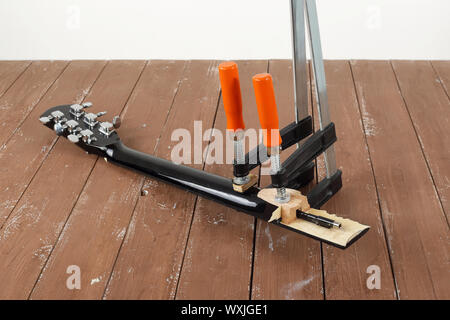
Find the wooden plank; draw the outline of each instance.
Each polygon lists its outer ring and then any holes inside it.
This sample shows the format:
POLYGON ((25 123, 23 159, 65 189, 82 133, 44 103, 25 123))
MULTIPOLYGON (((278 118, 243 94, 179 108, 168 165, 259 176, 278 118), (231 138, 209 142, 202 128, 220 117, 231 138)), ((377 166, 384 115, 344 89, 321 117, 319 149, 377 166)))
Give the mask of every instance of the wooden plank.
POLYGON ((397 77, 400 88, 428 164, 430 168, 444 211, 447 216, 447 220, 450 216, 450 148, 448 147, 450 142, 450 101, 433 69, 429 61, 394 61, 393 67, 397 77))
POLYGON ((65 61, 37 61, 32 63, 28 69, 21 75, 0 99, 0 146, 4 145, 13 134, 15 130, 26 118, 52 85, 66 67, 68 63, 65 61))
POLYGON ((46 130, 38 120, 40 115, 46 110, 51 107, 59 104, 70 103, 79 103, 89 91, 92 85, 97 78, 105 63, 101 62, 80 61, 78 62, 71 62, 60 78, 56 81, 46 96, 42 99, 24 122, 16 131, 7 143, 0 151, 0 174, 2 178, 0 182, 0 229, 5 221, 14 208, 17 202, 53 146, 57 138, 55 134, 49 130, 46 130))
MULTIPOLYGON (((322 272, 320 242, 267 223, 259 220, 257 224, 253 278, 252 299, 323 299, 322 282, 322 272)), ((292 66, 291 61, 271 61, 269 69, 273 77, 279 115, 280 127, 285 126, 295 120, 294 113, 292 66)), ((270 176, 261 176, 261 186, 270 184, 270 176)), ((291 151, 282 153, 282 158, 286 158, 291 151)))
MULTIPOLYGON (((58 238, 96 160, 95 156, 89 156, 73 145, 66 139, 58 139, 53 149, 32 181, 9 218, 0 232, 1 241, 0 246, 0 265, 2 285, 0 289, 0 298, 27 298, 36 282, 58 238)), ((88 99, 98 106, 104 106, 113 114, 118 114, 123 108, 132 90, 143 67, 143 62, 114 61, 109 63, 93 87, 88 99)), ((37 135, 44 134, 48 129, 42 128, 33 134, 37 135)))
POLYGON ((442 85, 445 90, 448 97, 450 98, 450 61, 435 61, 431 62, 434 69, 438 75, 440 81, 442 85))
POLYGON ((393 70, 389 62, 381 61, 356 61, 351 63, 358 95, 359 102, 365 125, 366 136, 374 170, 384 223, 386 227, 388 240, 399 297, 403 299, 430 299, 435 298, 448 299, 450 295, 448 264, 449 259, 448 248, 448 226, 438 198, 411 121, 399 90, 393 70))
POLYGON ((0 96, 2 96, 29 66, 32 63, 29 61, 0 61, 0 96))
MULTIPOLYGON (((184 253, 196 197, 192 194, 169 185, 148 179, 144 187, 149 193, 147 197, 139 197, 125 240, 121 249, 111 278, 105 293, 105 299, 163 299, 174 298, 182 260, 184 253)), ((212 127, 217 107, 219 95, 219 80, 216 61, 190 61, 186 67, 184 77, 173 105, 170 111, 166 127, 156 150, 156 155, 166 159, 171 159, 171 150, 179 142, 171 140, 172 131, 181 128, 189 130, 192 136, 195 121, 201 121, 204 130, 212 127)), ((191 164, 191 166, 201 169, 204 164, 191 164)))
MULTIPOLYGON (((367 234, 348 249, 342 250, 323 243, 323 254, 325 289, 325 299, 396 299, 396 292, 379 207, 375 183, 372 171, 369 152, 368 152, 352 75, 348 61, 327 61, 325 65, 331 117, 336 126, 338 140, 335 145, 337 166, 343 171, 343 187, 335 196, 324 205, 323 209, 343 217, 371 226, 371 230, 367 234), (381 288, 370 290, 367 286, 367 278, 371 275, 366 272, 371 265, 379 266, 381 274, 381 288)), ((325 165, 322 156, 318 160, 318 175, 320 180, 326 177, 325 165)), ((316 126, 318 127, 317 107, 314 107, 316 126)))
MULTIPOLYGON (((178 299, 248 299, 252 265, 254 225, 254 218, 206 199, 199 197, 195 209, 194 216, 182 269, 176 297, 178 299)), ((259 128, 252 81, 253 74, 267 72, 268 62, 264 61, 238 61, 243 102, 244 120, 247 128, 259 128)), ((208 171, 223 176, 233 177, 233 166, 225 164, 208 164, 204 169, 208 171)), ((216 115, 215 128, 221 132, 224 138, 226 134, 226 118, 222 100, 216 115)), ((222 152, 225 156, 226 149, 224 144, 222 152)), ((216 151, 208 156, 216 156, 216 151)), ((209 157, 208 161, 213 160, 209 157)))
MULTIPOLYGON (((93 170, 64 230, 63 236, 57 244, 31 297, 35 299, 61 298, 66 299, 101 299, 131 218, 144 178, 133 172, 99 160, 93 170), (71 263, 79 266, 82 272, 81 290, 68 290, 65 283, 67 277, 66 270, 71 263)), ((158 141, 184 69, 185 62, 154 61, 149 63, 143 73, 126 107, 122 117, 123 123, 119 133, 124 143, 131 147, 144 152, 152 153, 158 141)))

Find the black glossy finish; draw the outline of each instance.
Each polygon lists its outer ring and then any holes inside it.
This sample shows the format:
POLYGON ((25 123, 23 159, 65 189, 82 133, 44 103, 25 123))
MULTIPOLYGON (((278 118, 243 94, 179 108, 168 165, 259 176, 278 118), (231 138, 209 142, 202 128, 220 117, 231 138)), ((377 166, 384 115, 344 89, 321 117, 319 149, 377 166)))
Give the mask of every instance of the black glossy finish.
MULTIPOLYGON (((280 134, 282 139, 281 150, 286 150, 286 149, 304 139, 313 133, 312 119, 310 115, 302 120, 298 123, 294 122, 280 130, 280 134)), ((259 144, 256 148, 252 150, 247 154, 245 160, 249 165, 249 171, 257 167, 263 163, 269 160, 267 153, 267 149, 264 144, 259 144)))
MULTIPOLYGON (((233 191, 232 178, 226 178, 193 168, 181 165, 140 152, 127 147, 122 143, 116 132, 112 132, 108 137, 99 131, 99 124, 91 128, 80 119, 76 119, 70 112, 70 105, 61 105, 47 110, 41 117, 47 117, 54 111, 62 111, 64 116, 57 126, 63 130, 55 130, 53 120, 45 125, 57 134, 67 138, 70 133, 59 125, 64 125, 69 120, 77 120, 80 130, 88 129, 92 131, 94 139, 88 142, 80 140, 76 145, 86 151, 104 157, 109 161, 171 184, 263 220, 269 221, 277 207, 257 197, 260 188, 252 187, 243 194, 233 191)), ((313 180, 315 170, 313 159, 336 141, 334 125, 332 124, 323 130, 316 133, 307 140, 300 149, 296 150, 283 165, 287 168, 286 183, 288 188, 297 189, 313 180)), ((338 171, 332 178, 322 180, 307 196, 311 207, 318 208, 334 195, 342 187, 341 171, 338 171)), ((298 124, 294 123, 281 130, 283 141, 282 149, 287 148, 306 137, 312 133, 312 124, 311 117, 307 117, 298 124)), ((281 220, 276 220, 271 223, 318 240, 322 240, 281 223, 281 220)), ((262 145, 249 154, 262 152, 263 156, 257 160, 264 162, 267 157, 267 149, 262 145)), ((344 249, 361 237, 365 232, 354 239, 344 248, 333 243, 329 244, 344 249)))
POLYGON ((171 184, 192 192, 201 196, 215 201, 227 206, 254 216, 261 219, 268 221, 277 207, 257 197, 258 188, 253 187, 243 194, 233 190, 232 180, 200 170, 181 165, 137 151, 127 147, 120 142, 112 146, 113 152, 110 161, 171 184))
POLYGON ((310 163, 328 148, 337 140, 334 123, 331 123, 322 130, 316 132, 306 140, 304 144, 302 145, 289 156, 287 160, 282 163, 282 171, 275 175, 272 175, 272 185, 276 187, 287 187, 290 181, 297 178, 302 171, 302 169, 310 163))
POLYGON ((320 183, 315 186, 307 195, 308 201, 311 207, 315 208, 319 208, 323 205, 335 194, 342 188, 342 170, 338 170, 332 177, 323 179, 320 183))

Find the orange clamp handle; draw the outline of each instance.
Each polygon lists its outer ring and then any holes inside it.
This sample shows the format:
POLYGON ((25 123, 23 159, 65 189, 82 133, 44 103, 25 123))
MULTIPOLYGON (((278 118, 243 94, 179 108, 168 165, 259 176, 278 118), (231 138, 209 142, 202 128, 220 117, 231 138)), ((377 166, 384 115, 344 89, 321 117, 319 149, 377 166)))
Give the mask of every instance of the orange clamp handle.
POLYGON ((238 130, 244 130, 245 126, 242 113, 242 100, 238 68, 237 64, 234 62, 224 62, 219 65, 219 74, 222 90, 223 103, 224 105, 227 121, 227 130, 237 131, 238 130))
POLYGON ((264 131, 264 143, 267 148, 277 147, 281 145, 282 140, 279 131, 279 121, 275 96, 272 77, 270 74, 265 73, 261 74, 258 74, 253 77, 253 84, 255 92, 257 107, 261 126, 264 131))

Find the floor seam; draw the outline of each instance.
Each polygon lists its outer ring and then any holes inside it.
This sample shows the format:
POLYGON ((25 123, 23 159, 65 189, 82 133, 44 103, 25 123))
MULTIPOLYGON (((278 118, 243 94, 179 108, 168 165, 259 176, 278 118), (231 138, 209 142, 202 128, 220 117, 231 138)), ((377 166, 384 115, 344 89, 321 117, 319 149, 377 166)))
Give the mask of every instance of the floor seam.
MULTIPOLYGON (((187 236, 181 264, 179 269, 177 283, 174 294, 173 299, 175 300, 177 297, 181 277, 185 259, 186 253, 188 249, 188 245, 191 231, 194 220, 197 204, 199 196, 196 194, 192 212, 191 217, 190 224, 187 236)), ((213 130, 215 127, 218 111, 220 104, 222 93, 220 89, 217 100, 216 108, 213 120, 212 126, 213 130)), ((213 131, 212 129, 210 134, 209 141, 205 154, 205 159, 203 159, 202 171, 204 171, 206 167, 206 160, 211 143, 211 139, 213 135, 213 131)))
MULTIPOLYGON (((255 268, 255 261, 257 238, 257 229, 258 227, 257 218, 254 218, 254 224, 253 222, 254 227, 253 238, 252 255, 251 270, 249 286, 249 300, 252 300, 253 291, 253 287, 255 268)), ((258 181, 257 185, 260 186, 261 180, 261 165, 258 166, 258 181)), ((267 73, 270 73, 270 65, 271 59, 267 60, 267 73)))
POLYGON ((403 94, 398 77, 393 66, 392 61, 390 61, 390 65, 395 77, 398 90, 399 90, 404 106, 406 110, 414 131, 415 135, 420 147, 421 153, 427 167, 428 172, 432 182, 434 191, 437 196, 444 218, 447 222, 447 226, 450 226, 442 201, 441 196, 437 187, 431 167, 428 159, 425 153, 425 148, 422 143, 419 132, 418 132, 415 124, 411 114, 409 110, 408 104, 403 94))
POLYGON ((391 254, 392 250, 391 246, 389 242, 387 229, 385 223, 383 215, 383 211, 381 205, 381 197, 379 191, 371 154, 363 119, 359 94, 357 89, 356 82, 352 65, 350 60, 348 62, 353 82, 353 90, 354 90, 358 106, 359 115, 360 119, 360 123, 363 132, 365 144, 369 157, 371 169, 377 197, 379 214, 382 225, 386 247, 391 268, 396 297, 398 301, 400 299, 398 286, 395 273, 393 259, 391 254))
POLYGON ((21 71, 13 81, 4 91, 0 96, 0 98, 4 96, 10 89, 18 80, 30 67, 31 65, 34 61, 30 61, 26 67, 21 71))
MULTIPOLYGON (((447 222, 447 225, 449 225, 442 203, 441 198, 436 185, 431 168, 425 153, 424 148, 420 140, 420 136, 417 130, 416 126, 414 122, 411 114, 409 110, 408 105, 401 88, 399 80, 394 67, 391 60, 389 64, 394 75, 395 81, 401 97, 403 102, 403 105, 407 113, 413 129, 417 140, 419 144, 422 156, 427 168, 430 177, 432 182, 434 191, 438 198, 441 210, 443 214, 444 218, 447 222)), ((426 263, 429 276, 432 281, 433 277, 429 268, 428 263, 426 263)), ((419 237, 420 242, 423 253, 426 254, 423 246, 422 239, 419 237)), ((437 297, 433 281, 431 283, 435 297, 437 297)))
POLYGON ((447 90, 447 88, 443 81, 441 76, 440 74, 435 67, 432 61, 428 61, 430 64, 433 70, 439 81, 441 86, 449 101, 450 101, 450 94, 447 90))
MULTIPOLYGON (((29 295, 28 299, 30 299, 32 294, 44 271, 50 259, 52 254, 58 243, 62 240, 61 237, 66 227, 68 222, 72 216, 72 214, 76 206, 79 201, 79 199, 85 190, 87 183, 88 183, 92 173, 96 167, 97 164, 100 157, 98 155, 93 165, 90 170, 90 171, 85 180, 83 186, 74 203, 65 221, 62 229, 47 258, 43 268, 42 268, 39 276, 36 281, 35 285, 32 289, 29 295)), ((141 77, 144 70, 147 64, 147 61, 142 68, 137 79, 132 88, 124 104, 120 113, 124 111, 126 106, 128 102, 131 97, 134 90, 141 77)), ((106 67, 107 63, 104 67, 99 75, 96 80, 91 87, 92 89, 99 78, 101 74, 106 67)), ((85 98, 88 96, 86 94, 85 98)))
MULTIPOLYGON (((38 167, 30 179, 25 188, 21 193, 18 198, 15 204, 8 215, 4 221, 5 222, 1 225, 0 226, 0 232, 6 224, 12 214, 20 201, 24 195, 35 178, 35 177, 42 167, 46 160, 53 150, 54 147, 59 139, 58 135, 52 142, 49 147, 48 151, 45 155, 38 167)), ((97 77, 90 87, 89 91, 90 91, 92 87, 93 87, 105 68, 106 64, 105 65, 98 75, 97 77)), ((82 102, 87 97, 88 93, 86 93, 86 95, 82 98, 82 102)))
MULTIPOLYGON (((108 288, 110 285, 112 278, 112 276, 121 252, 122 252, 123 245, 128 234, 129 229, 132 222, 136 217, 136 209, 139 202, 139 196, 138 196, 133 207, 132 213, 130 217, 124 237, 118 251, 107 282, 106 283, 104 291, 102 296, 102 300, 106 300, 107 292, 108 288)), ((171 100, 170 106, 169 106, 165 121, 162 128, 161 127, 161 132, 158 138, 154 148, 152 154, 155 154, 159 141, 166 126, 169 115, 174 103, 180 87, 181 82, 179 79, 176 90, 171 100)), ((141 177, 141 181, 139 184, 140 188, 138 189, 141 190, 144 188, 145 182, 148 179, 145 177, 141 177)), ((181 74, 183 76, 185 68, 185 65, 181 74)))
POLYGON ((67 69, 68 67, 72 62, 73 61, 68 61, 56 78, 54 79, 45 91, 35 103, 33 107, 29 110, 27 115, 22 119, 8 137, 3 144, 2 148, 10 141, 15 134, 22 126, 25 122, 31 115, 34 110, 42 101, 50 91, 58 80, 67 69))
POLYGON ((66 219, 62 228, 55 242, 50 251, 42 268, 41 269, 39 274, 33 286, 28 295, 27 300, 31 300, 31 297, 38 283, 47 267, 49 261, 51 257, 53 252, 57 245, 61 240, 61 236, 64 232, 68 222, 74 209, 75 208, 82 193, 96 164, 99 158, 98 156, 95 160, 94 164, 91 168, 86 180, 85 181, 82 188, 81 187, 81 192, 78 194, 70 211, 70 213, 66 219))
MULTIPOLYGON (((98 161, 98 157, 97 157, 82 187, 80 192, 77 196, 68 216, 66 219, 56 240, 46 259, 34 284, 28 295, 27 300, 30 300, 33 293, 45 269, 52 254, 54 249, 58 243, 63 232, 70 217, 72 212, 76 205, 94 168, 97 161, 98 161)), ((89 89, 89 92, 86 93, 81 101, 82 103, 85 100, 101 76, 106 67, 109 63, 109 61, 104 64, 102 69, 99 73, 97 77, 93 82, 89 89)), ((53 148, 59 140, 58 136, 51 148, 47 154, 45 160, 46 160, 49 155, 53 149, 53 148)), ((39 168, 36 172, 33 178, 41 168, 45 161, 42 162, 39 168)), ((31 182, 27 185, 31 185, 31 182)))

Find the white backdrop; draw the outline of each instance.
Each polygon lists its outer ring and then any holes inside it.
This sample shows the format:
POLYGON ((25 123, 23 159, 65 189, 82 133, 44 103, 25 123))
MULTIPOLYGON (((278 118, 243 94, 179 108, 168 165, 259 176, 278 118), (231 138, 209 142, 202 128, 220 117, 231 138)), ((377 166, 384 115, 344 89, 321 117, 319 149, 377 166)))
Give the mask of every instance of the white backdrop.
MULTIPOLYGON (((0 59, 220 59, 291 58, 289 0, 32 0, 0 0, 0 59)), ((450 59, 450 0, 317 0, 325 59, 450 59)))

